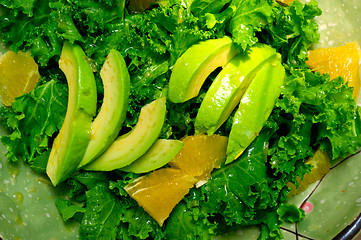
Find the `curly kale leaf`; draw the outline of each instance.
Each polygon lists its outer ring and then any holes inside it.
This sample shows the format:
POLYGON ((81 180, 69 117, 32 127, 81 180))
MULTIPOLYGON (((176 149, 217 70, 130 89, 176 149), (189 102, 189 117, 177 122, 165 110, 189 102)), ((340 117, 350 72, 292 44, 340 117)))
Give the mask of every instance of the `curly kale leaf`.
POLYGON ((128 182, 132 182, 138 175, 130 173, 122 173, 118 176, 111 173, 97 172, 89 172, 81 171, 71 177, 67 182, 70 186, 70 193, 69 191, 70 200, 60 199, 57 202, 57 206, 60 213, 65 220, 74 219, 80 223, 80 239, 145 239, 149 238, 154 239, 164 239, 164 235, 162 229, 156 221, 138 205, 136 201, 129 197, 123 188, 128 182))
POLYGON ((31 16, 33 15, 33 9, 35 5, 35 1, 37 0, 29 0, 25 1, 21 0, 4 0, 0 3, 5 7, 10 9, 14 9, 14 11, 16 14, 20 14, 18 13, 21 12, 26 15, 31 16))
POLYGON ((256 34, 269 25, 273 24, 275 16, 274 9, 277 5, 273 1, 265 0, 259 0, 255 1, 251 0, 229 0, 217 1, 216 5, 214 1, 206 0, 196 0, 192 2, 191 9, 194 15, 200 18, 204 25, 216 32, 219 31, 224 31, 228 34, 231 35, 233 40, 243 51, 254 44, 259 41, 256 34))
POLYGON ((194 0, 191 5, 190 8, 190 9, 196 17, 197 16, 202 16, 208 14, 216 14, 220 12, 225 6, 231 2, 231 0, 222 0, 218 1, 204 0, 194 0))
POLYGON ((51 140, 54 134, 61 128, 65 115, 67 107, 67 85, 56 80, 52 79, 37 87, 29 93, 17 98, 11 108, 1 107, 1 118, 2 122, 11 133, 10 135, 2 136, 1 141, 7 148, 7 152, 6 156, 12 161, 17 161, 20 156, 26 162, 33 163, 34 159, 51 148, 51 140))
POLYGON ((236 9, 232 18, 229 24, 229 30, 231 33, 234 41, 241 46, 243 50, 259 41, 256 36, 256 32, 260 32, 264 27, 272 23, 274 17, 273 8, 271 4, 274 1, 262 0, 255 1, 243 0, 233 0, 230 6, 230 8, 236 9))
POLYGON ((243 50, 257 42, 267 43, 275 48, 281 53, 284 62, 290 65, 304 64, 307 54, 307 50, 314 44, 318 43, 319 39, 318 26, 314 19, 321 14, 321 10, 318 6, 317 2, 313 0, 305 4, 295 0, 290 6, 283 6, 273 1, 263 0, 252 1, 248 0, 219 1, 215 4, 209 0, 196 0, 192 2, 191 9, 194 15, 200 18, 204 25, 213 31, 222 30, 231 35, 233 39, 243 50))
POLYGON ((288 7, 277 6, 274 9, 275 18, 272 24, 267 24, 262 32, 263 33, 258 35, 260 41, 269 44, 278 50, 281 54, 283 58, 283 61, 290 65, 296 66, 303 63, 307 56, 307 51, 312 44, 317 44, 319 40, 318 26, 314 19, 316 17, 321 15, 321 10, 318 6, 318 2, 311 0, 309 3, 303 4, 299 1, 295 1, 288 7))
POLYGON ((312 156, 313 152, 319 148, 327 152, 332 162, 355 152, 361 145, 361 139, 359 127, 361 123, 358 112, 358 108, 352 96, 352 89, 345 84, 341 78, 330 81, 327 74, 312 73, 310 69, 290 68, 290 75, 286 80, 281 97, 278 101, 268 122, 269 126, 278 125, 276 134, 271 138, 270 153, 269 163, 270 163, 275 176, 278 176, 274 183, 275 188, 281 189, 288 180, 296 184, 296 179, 297 175, 301 177, 310 169, 304 164, 304 160, 312 156), (296 169, 299 174, 295 174, 296 169))
POLYGON ((80 205, 76 205, 71 202, 68 200, 62 199, 60 198, 56 200, 56 205, 64 221, 68 221, 70 219, 77 219, 79 222, 80 220, 79 219, 82 219, 83 215, 84 211, 85 213, 85 208, 84 208, 80 205))
POLYGON ((99 184, 90 189, 86 193, 87 203, 82 221, 79 232, 80 239, 116 239, 119 230, 117 228, 120 222, 121 208, 119 201, 117 201, 115 196, 110 192, 106 184, 99 184))
POLYGON ((76 23, 81 23, 80 31, 84 32, 86 29, 86 33, 91 35, 109 33, 115 30, 123 20, 125 13, 124 11, 125 7, 125 0, 112 0, 104 1, 86 0, 88 1, 80 0, 70 0, 70 5, 73 9, 73 17, 76 23))
POLYGON ((360 123, 358 115, 358 109, 352 96, 353 92, 353 88, 348 86, 341 77, 329 81, 329 77, 327 74, 321 75, 318 73, 313 73, 309 70, 303 72, 298 69, 291 69, 292 75, 288 82, 288 86, 284 90, 283 99, 279 101, 278 106, 282 107, 286 113, 290 113, 294 116, 298 115, 306 121, 310 121, 312 125, 311 145, 318 146, 329 153, 330 157, 334 159, 345 157, 349 154, 356 152, 361 143, 360 135, 357 127, 360 123), (290 108, 290 102, 294 107, 290 108))
POLYGON ((3 42, 16 52, 20 50, 26 51, 30 51, 33 56, 41 66, 45 66, 51 58, 59 56, 61 51, 62 43, 64 40, 75 41, 82 41, 82 38, 73 21, 71 15, 71 9, 68 8, 60 2, 49 2, 45 0, 35 0, 32 12, 25 14, 19 11, 19 9, 7 8, 3 8, 3 14, 0 15, 0 30, 3 42), (18 11, 18 13, 14 15, 14 11, 18 11))
POLYGON ((103 31, 108 32, 112 32, 119 23, 124 18, 125 0, 113 1, 86 1, 82 0, 76 1, 64 1, 33 0, 10 4, 6 1, 1 3, 3 14, 0 15, 0 30, 4 43, 9 46, 12 50, 17 51, 21 50, 26 51, 30 51, 32 55, 42 67, 46 67, 49 61, 53 58, 58 59, 60 55, 63 42, 67 40, 73 42, 77 41, 79 43, 91 41, 86 39, 92 36, 91 34, 98 35, 103 31), (18 28, 13 26, 20 26, 18 28))

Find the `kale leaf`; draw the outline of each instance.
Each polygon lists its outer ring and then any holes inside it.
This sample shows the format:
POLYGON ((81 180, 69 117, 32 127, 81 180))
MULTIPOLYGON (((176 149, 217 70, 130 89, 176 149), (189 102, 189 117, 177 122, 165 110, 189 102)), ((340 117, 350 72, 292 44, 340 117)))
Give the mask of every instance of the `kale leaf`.
POLYGON ((120 222, 121 209, 120 202, 116 200, 115 196, 111 194, 106 184, 98 183, 93 187, 86 192, 87 202, 82 223, 80 227, 79 234, 80 239, 116 239, 119 230, 117 228, 120 222))
POLYGON ((319 40, 318 26, 314 19, 316 17, 321 15, 321 10, 318 6, 318 4, 315 0, 311 0, 309 3, 303 4, 299 1, 295 1, 287 7, 283 7, 279 5, 273 8, 275 18, 272 24, 265 25, 262 33, 257 35, 260 41, 268 44, 274 47, 281 53, 284 62, 285 62, 289 65, 296 66, 304 63, 307 56, 307 51, 313 44, 317 44, 319 40))
POLYGON ((11 108, 0 107, 1 115, 1 119, 3 123, 9 130, 10 134, 1 138, 2 143, 7 147, 7 151, 6 155, 10 160, 16 162, 20 156, 25 161, 32 164, 34 159, 51 148, 51 140, 61 127, 64 120, 65 114, 67 107, 67 85, 59 81, 54 78, 38 86, 28 94, 17 97, 11 108))
POLYGON ((241 46, 243 50, 246 50, 248 46, 251 46, 257 42, 258 42, 258 38, 256 36, 256 32, 263 30, 261 29, 272 23, 274 18, 273 8, 271 4, 274 1, 262 0, 255 1, 239 0, 233 0, 229 8, 237 9, 234 12, 229 24, 229 30, 233 37, 234 42, 235 42, 241 46))

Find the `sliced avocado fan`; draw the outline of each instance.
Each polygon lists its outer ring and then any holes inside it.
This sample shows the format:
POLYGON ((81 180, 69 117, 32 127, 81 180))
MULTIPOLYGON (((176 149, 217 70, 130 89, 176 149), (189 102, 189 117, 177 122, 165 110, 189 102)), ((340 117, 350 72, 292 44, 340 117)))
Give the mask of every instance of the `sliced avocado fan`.
POLYGON ((271 61, 267 61, 256 74, 255 78, 252 81, 243 96, 233 119, 227 150, 227 156, 226 163, 230 163, 239 157, 246 149, 249 145, 258 135, 271 113, 277 99, 281 92, 281 88, 284 82, 285 76, 285 70, 281 62, 281 55, 277 54, 271 61))
POLYGON ((174 65, 169 83, 169 89, 168 94, 169 100, 175 103, 181 103, 197 96, 205 80, 216 68, 225 66, 238 52, 238 50, 232 42, 231 38, 227 37, 206 40, 193 45, 178 59, 174 65))
POLYGON ((130 90, 130 76, 125 62, 121 54, 117 51, 113 49, 109 54, 100 72, 100 75, 103 82, 104 90, 104 96, 102 105, 98 114, 91 125, 92 131, 89 144, 83 158, 77 168, 80 168, 94 160, 104 152, 117 137, 125 119, 128 106, 128 102, 130 90))
POLYGON ((234 109, 239 103, 244 93, 259 70, 265 62, 270 61, 275 57, 277 53, 275 49, 265 44, 256 44, 244 53, 236 55, 220 72, 215 79, 206 93, 197 114, 195 122, 195 130, 196 134, 206 133, 210 135, 214 134, 217 129, 226 121, 234 109))
POLYGON ((86 56, 80 46, 66 42, 63 46, 59 62, 59 67, 65 74, 68 84, 68 89, 69 93, 67 110, 63 125, 53 143, 48 162, 46 171, 53 185, 55 186, 66 179, 76 170, 78 165, 83 157, 90 140, 91 124, 96 111, 97 97, 96 84, 90 64, 86 60, 86 56))
POLYGON ((109 147, 109 148, 94 161, 85 167, 86 170, 105 171, 110 171, 124 167, 130 164, 146 153, 158 138, 161 132, 165 120, 166 110, 166 97, 162 97, 146 105, 141 109, 138 121, 135 127, 128 133, 118 137, 109 147))
POLYGON ((158 139, 144 155, 139 158, 129 165, 122 168, 120 170, 128 172, 141 173, 146 173, 164 166, 174 158, 182 148, 184 144, 181 140, 162 139, 158 139))

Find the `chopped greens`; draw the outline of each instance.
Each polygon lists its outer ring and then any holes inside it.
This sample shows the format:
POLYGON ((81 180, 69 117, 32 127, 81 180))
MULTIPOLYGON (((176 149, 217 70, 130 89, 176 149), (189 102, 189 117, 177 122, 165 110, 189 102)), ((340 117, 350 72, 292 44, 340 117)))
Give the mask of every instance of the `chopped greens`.
MULTIPOLYGON (((140 175, 116 170, 103 173, 79 171, 62 184, 69 186, 68 199, 59 199, 56 203, 64 221, 74 219, 80 222, 79 238, 85 239, 208 239, 241 227, 256 225, 261 229, 260 239, 282 239, 280 227, 283 221, 293 222, 301 220, 304 216, 303 210, 287 204, 289 189, 285 183, 291 182, 297 185, 296 176, 302 177, 311 167, 304 163, 318 147, 328 153, 331 159, 338 159, 353 153, 361 146, 360 111, 352 97, 352 90, 341 77, 330 81, 329 76, 312 72, 305 63, 307 51, 319 38, 317 25, 313 19, 321 14, 316 1, 312 0, 305 4, 296 1, 287 7, 272 0, 224 0, 220 1, 204 0, 159 0, 142 13, 134 13, 129 7, 129 0, 34 0, 14 1, 6 0, 1 2, 0 29, 2 41, 14 51, 29 51, 40 66, 41 81, 33 91, 16 99, 11 108, 0 107, 1 122, 11 134, 0 139, 7 148, 7 157, 14 162, 24 159, 35 170, 43 172, 52 143, 62 125, 66 111, 68 92, 65 77, 57 68, 63 42, 68 41, 80 45, 89 58, 94 70, 98 73, 110 49, 117 49, 125 58, 131 78, 129 106, 122 132, 128 130, 136 124, 141 107, 157 98, 166 95, 169 78, 175 61, 192 45, 203 40, 231 36, 242 53, 257 42, 268 44, 273 47, 281 54, 287 76, 279 98, 268 120, 259 135, 237 160, 214 171, 208 182, 199 188, 193 188, 176 207, 162 228, 122 188, 140 175)), ((214 77, 212 73, 197 98, 180 104, 167 102, 167 114, 161 137, 175 139, 194 134, 194 121, 205 92, 214 77)), ((232 120, 232 115, 216 133, 228 136, 232 120)), ((96 73, 100 105, 102 97, 100 76, 96 73)))
POLYGON ((3 136, 1 140, 6 147, 8 151, 6 155, 11 161, 17 161, 19 157, 30 164, 34 164, 34 159, 38 157, 49 149, 53 135, 61 128, 64 118, 67 106, 67 99, 68 93, 66 84, 61 82, 55 77, 50 76, 43 83, 37 87, 30 93, 22 96, 16 99, 11 108, 1 108, 1 120, 11 133, 9 136, 3 136))

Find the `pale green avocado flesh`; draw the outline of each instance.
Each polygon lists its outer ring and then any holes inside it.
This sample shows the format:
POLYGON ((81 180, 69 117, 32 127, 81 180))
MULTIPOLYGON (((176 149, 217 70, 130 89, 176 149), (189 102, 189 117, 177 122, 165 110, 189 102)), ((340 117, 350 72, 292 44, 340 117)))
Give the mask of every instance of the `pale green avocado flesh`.
POLYGON ((69 93, 67 110, 63 125, 54 141, 49 158, 46 171, 53 185, 55 186, 66 179, 76 170, 79 163, 83 157, 90 140, 91 128, 92 119, 96 113, 97 95, 96 84, 91 66, 86 60, 86 56, 81 47, 66 42, 63 47, 59 63, 59 67, 65 74, 68 84, 68 89, 69 93))
POLYGON ((267 120, 281 91, 281 87, 283 84, 285 76, 285 71, 281 61, 281 56, 277 54, 278 57, 266 62, 258 72, 243 95, 238 108, 233 119, 227 150, 227 158, 226 163, 229 163, 238 158, 255 138, 256 138, 267 120))
POLYGON ((197 114, 195 122, 195 128, 196 134, 206 133, 210 135, 214 134, 217 129, 226 121, 239 102, 244 93, 257 72, 264 63, 276 56, 276 50, 268 45, 262 44, 256 44, 246 52, 235 56, 220 72, 217 76, 208 90, 202 102, 197 114))
POLYGON ((169 89, 168 94, 169 100, 175 103, 181 103, 197 96, 205 80, 216 68, 225 66, 238 52, 237 48, 233 44, 231 39, 227 36, 219 39, 210 39, 196 44, 190 47, 176 62, 173 68, 169 83, 169 89))
POLYGON ((166 97, 162 97, 146 105, 141 109, 138 121, 135 127, 128 133, 117 138, 101 156, 85 167, 86 170, 105 171, 109 171, 127 166, 147 152, 148 150, 158 138, 161 132, 165 120, 166 108, 166 97))
POLYGON ((125 119, 128 106, 128 102, 130 89, 130 78, 126 64, 121 54, 117 51, 113 49, 108 55, 100 73, 104 88, 104 96, 101 108, 97 116, 92 123, 92 133, 90 139, 90 141, 84 156, 78 167, 78 169, 93 161, 104 152, 117 137, 125 119))
POLYGON ((125 167, 120 169, 120 170, 128 172, 140 173, 144 173, 149 172, 164 166, 169 162, 176 156, 183 146, 183 142, 178 140, 158 139, 146 153, 131 164, 125 167))

